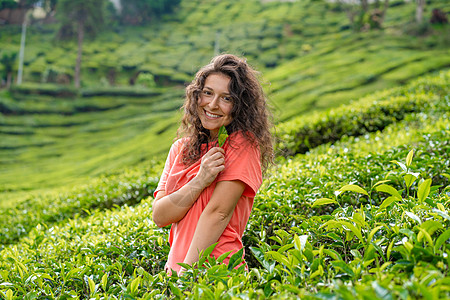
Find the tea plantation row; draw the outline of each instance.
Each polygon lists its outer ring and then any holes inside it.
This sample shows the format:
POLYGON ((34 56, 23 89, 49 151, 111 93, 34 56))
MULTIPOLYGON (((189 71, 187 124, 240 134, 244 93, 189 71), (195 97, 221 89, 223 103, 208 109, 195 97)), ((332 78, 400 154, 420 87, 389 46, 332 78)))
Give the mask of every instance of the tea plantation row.
MULTIPOLYGON (((167 228, 158 229, 151 220, 151 197, 132 207, 127 205, 105 210, 116 199, 136 193, 136 200, 146 195, 157 180, 152 177, 161 167, 106 177, 80 191, 77 199, 64 208, 65 201, 77 197, 76 191, 62 195, 49 195, 47 199, 56 202, 48 215, 30 200, 27 207, 38 216, 27 225, 27 235, 14 244, 5 247, 0 253, 1 293, 5 299, 59 298, 64 299, 75 297, 100 299, 203 298, 290 298, 299 296, 308 299, 404 299, 415 298, 436 299, 450 296, 449 266, 450 262, 450 193, 448 167, 450 163, 450 107, 447 99, 434 88, 429 90, 431 102, 420 111, 406 113, 403 119, 386 126, 383 132, 368 133, 359 137, 346 137, 333 145, 321 146, 304 155, 278 159, 277 169, 272 170, 257 196, 244 240, 250 272, 235 268, 239 263, 239 253, 233 256, 228 266, 219 263, 223 258, 206 260, 207 250, 197 268, 191 268, 181 277, 166 275, 163 269, 168 251, 167 228), (79 211, 81 207, 92 208, 84 218, 79 211), (58 205, 63 212, 58 220, 58 205), (111 203, 102 205, 101 197, 111 203), (98 197, 88 196, 93 191, 98 197)), ((441 79, 449 76, 449 72, 417 82, 416 96, 428 93, 426 86, 436 87, 441 79)), ((16 218, 20 211, 12 211, 9 220, 16 218)), ((393 96, 392 102, 402 98, 393 96)))
POLYGON ((13 99, 5 92, 0 93, 0 105, 4 110, 0 117, 0 191, 10 194, 26 190, 46 188, 79 182, 86 182, 86 177, 93 176, 116 169, 132 165, 159 155, 164 156, 176 130, 178 118, 176 110, 182 103, 182 91, 163 89, 158 96, 134 98, 99 96, 87 98, 77 97, 68 99, 41 95, 18 95, 13 99))
POLYGON ((409 114, 415 112, 420 112, 433 109, 437 106, 446 106, 450 100, 444 98, 450 94, 449 82, 450 82, 449 72, 441 72, 440 76, 421 78, 405 86, 390 89, 367 96, 350 105, 344 106, 324 112, 319 112, 308 118, 301 116, 277 126, 277 133, 280 141, 278 147, 286 156, 298 153, 305 153, 311 149, 323 144, 339 140, 345 136, 358 136, 382 130, 387 126, 403 119, 409 114))

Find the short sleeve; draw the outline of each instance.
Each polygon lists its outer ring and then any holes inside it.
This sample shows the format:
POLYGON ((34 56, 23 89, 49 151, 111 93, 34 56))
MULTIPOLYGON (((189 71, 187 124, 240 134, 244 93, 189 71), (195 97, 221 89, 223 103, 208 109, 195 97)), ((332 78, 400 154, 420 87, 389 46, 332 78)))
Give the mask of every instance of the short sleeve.
POLYGON ((218 176, 217 181, 241 180, 246 186, 242 196, 254 197, 262 183, 262 176, 260 158, 260 152, 258 146, 252 143, 239 132, 230 135, 224 146, 225 154, 225 168, 218 176))
POLYGON ((165 191, 166 183, 173 165, 174 165, 175 160, 180 152, 182 147, 182 140, 180 139, 173 143, 171 147, 165 163, 165 166, 161 176, 157 187, 153 195, 155 198, 159 191, 165 191))

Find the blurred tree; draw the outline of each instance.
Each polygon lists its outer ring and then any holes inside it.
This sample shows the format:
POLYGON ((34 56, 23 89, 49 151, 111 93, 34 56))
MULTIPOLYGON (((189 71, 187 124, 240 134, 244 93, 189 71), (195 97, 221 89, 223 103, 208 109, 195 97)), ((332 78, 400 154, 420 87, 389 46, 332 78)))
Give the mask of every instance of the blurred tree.
POLYGON ((9 8, 31 8, 40 0, 21 0, 17 1, 13 0, 0 0, 0 9, 9 8))
POLYGON ((7 51, 3 52, 0 58, 0 62, 3 66, 3 69, 2 80, 6 80, 6 87, 9 88, 11 84, 12 80, 13 67, 17 56, 17 52, 5 52, 7 51))
POLYGON ((46 21, 50 21, 52 18, 56 10, 56 8, 58 1, 56 0, 43 0, 39 2, 40 6, 44 9, 46 15, 45 18, 46 21))
POLYGON ((111 1, 105 1, 104 3, 103 12, 104 24, 105 28, 112 29, 117 29, 117 28, 120 24, 120 18, 119 13, 117 9, 111 1))
POLYGON ((352 28, 357 31, 364 30, 374 29, 378 29, 382 28, 382 24, 384 20, 387 10, 389 6, 389 0, 385 0, 382 8, 379 0, 375 0, 371 11, 368 0, 337 0, 337 2, 346 13, 349 20, 352 28))
POLYGON ((12 0, 0 0, 0 10, 5 9, 11 9, 18 8, 18 3, 16 1, 12 0))
POLYGON ((57 13, 61 20, 61 26, 58 33, 58 38, 62 40, 70 39, 77 35, 78 48, 74 78, 75 87, 79 89, 81 80, 80 76, 82 53, 82 46, 85 33, 93 37, 100 31, 103 26, 103 14, 104 0, 58 0, 57 13))
POLYGON ((424 8, 426 3, 425 0, 416 0, 417 4, 416 9, 416 23, 421 24, 423 20, 423 16, 424 8))
POLYGON ((121 0, 121 20, 123 24, 140 25, 145 24, 156 18, 158 18, 164 14, 171 13, 176 6, 182 1, 180 0, 121 0))

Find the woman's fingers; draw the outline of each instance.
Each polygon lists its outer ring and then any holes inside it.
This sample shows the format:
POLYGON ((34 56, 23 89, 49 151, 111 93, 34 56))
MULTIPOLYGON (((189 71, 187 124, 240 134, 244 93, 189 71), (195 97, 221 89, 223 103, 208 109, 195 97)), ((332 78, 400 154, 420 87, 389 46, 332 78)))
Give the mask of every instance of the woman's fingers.
POLYGON ((205 155, 206 156, 212 156, 210 157, 217 156, 223 156, 225 153, 223 149, 219 147, 214 147, 210 149, 205 155))
POLYGON ((225 170, 225 163, 224 150, 219 147, 214 147, 207 152, 202 158, 200 169, 198 174, 206 186, 210 185, 221 171, 225 170))
POLYGON ((224 164, 225 160, 224 156, 224 152, 222 148, 216 147, 214 147, 207 152, 202 159, 202 163, 214 162, 214 165, 220 164, 224 164))

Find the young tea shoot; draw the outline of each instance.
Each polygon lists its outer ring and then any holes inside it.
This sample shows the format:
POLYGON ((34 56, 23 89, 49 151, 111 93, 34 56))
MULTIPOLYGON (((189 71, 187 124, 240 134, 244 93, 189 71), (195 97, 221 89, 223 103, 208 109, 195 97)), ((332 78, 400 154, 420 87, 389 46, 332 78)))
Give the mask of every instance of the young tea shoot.
POLYGON ((223 146, 225 142, 228 137, 228 134, 226 129, 225 126, 222 125, 219 130, 218 139, 219 146, 221 147, 223 146))

